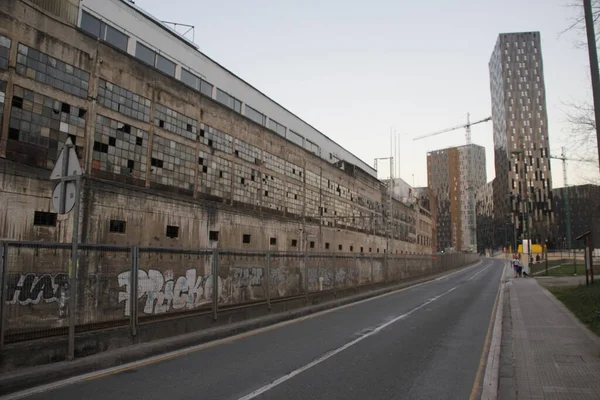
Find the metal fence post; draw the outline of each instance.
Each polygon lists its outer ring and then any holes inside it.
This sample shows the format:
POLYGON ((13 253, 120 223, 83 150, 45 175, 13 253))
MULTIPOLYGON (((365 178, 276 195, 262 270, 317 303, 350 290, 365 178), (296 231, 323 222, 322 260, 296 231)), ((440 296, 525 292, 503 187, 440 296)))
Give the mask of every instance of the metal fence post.
POLYGON ((358 288, 360 281, 360 270, 358 262, 358 256, 355 252, 354 257, 354 267, 357 273, 357 279, 355 283, 355 292, 358 292, 358 288))
POLYGON ((137 336, 137 330, 138 296, 138 288, 139 254, 139 248, 136 246, 131 246, 131 254, 130 295, 130 320, 132 336, 137 336))
POLYGON ((337 258, 335 254, 333 256, 333 284, 332 282, 333 287, 333 291, 334 297, 337 297, 336 286, 336 280, 337 272, 336 274, 337 265, 337 261, 336 263, 337 258))
POLYGON ((0 273, 0 351, 4 346, 4 333, 6 330, 7 319, 6 304, 7 283, 8 269, 8 242, 0 242, 1 246, 1 251, 2 255, 0 267, 1 268, 0 273))
POLYGON ((304 257, 304 265, 305 273, 304 280, 305 294, 305 298, 307 302, 308 300, 308 296, 309 290, 308 286, 309 282, 308 271, 308 254, 309 253, 305 252, 304 257))
POLYGON ((271 252, 267 251, 265 256, 266 270, 266 298, 268 309, 269 310, 271 310, 270 291, 270 272, 271 256, 271 252))
POLYGON ((212 304, 213 320, 217 322, 218 314, 218 282, 219 260, 219 254, 218 249, 213 249, 212 276, 213 274, 213 295, 212 304))

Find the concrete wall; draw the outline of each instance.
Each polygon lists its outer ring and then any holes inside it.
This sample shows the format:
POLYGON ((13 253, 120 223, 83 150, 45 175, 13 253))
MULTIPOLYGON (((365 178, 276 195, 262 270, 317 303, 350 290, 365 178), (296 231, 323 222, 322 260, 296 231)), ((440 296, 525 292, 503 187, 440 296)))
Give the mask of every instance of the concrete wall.
MULTIPOLYGON (((70 242, 71 215, 58 216, 55 226, 37 226, 32 223, 34 211, 51 211, 50 196, 52 185, 47 179, 65 139, 72 137, 87 177, 81 210, 82 238, 83 242, 196 247, 232 247, 236 248, 339 251, 340 244, 343 251, 388 251, 385 222, 389 218, 386 194, 379 181, 352 165, 336 166, 133 58, 80 32, 74 27, 47 16, 21 1, 11 0, 0 4, 0 34, 10 39, 9 70, 0 70, 0 80, 6 82, 4 116, 0 138, 0 155, 3 159, 0 195, 0 238, 70 242), (126 222, 126 234, 109 232, 110 219, 126 222), (53 57, 53 64, 65 63, 59 77, 51 76, 48 57, 53 57), (166 237, 166 225, 179 226, 179 238, 172 239, 166 237), (219 240, 212 244, 208 239, 209 231, 219 231, 219 240), (85 75, 85 86, 77 86, 70 81, 85 75), (242 234, 252 235, 250 244, 242 243, 242 234), (277 245, 269 245, 271 236, 277 238, 277 245)), ((395 253, 430 253, 430 247, 416 244, 416 211, 402 203, 393 202, 394 230, 389 250, 395 253)))

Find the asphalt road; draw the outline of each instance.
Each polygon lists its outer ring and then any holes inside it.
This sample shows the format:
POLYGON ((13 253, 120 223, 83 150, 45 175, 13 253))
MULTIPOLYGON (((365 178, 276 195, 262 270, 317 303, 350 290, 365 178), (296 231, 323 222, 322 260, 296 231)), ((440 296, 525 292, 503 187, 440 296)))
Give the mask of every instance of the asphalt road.
POLYGON ((503 260, 484 259, 480 264, 431 282, 327 312, 255 334, 246 334, 236 340, 212 345, 169 359, 79 382, 27 397, 31 400, 74 399, 243 399, 469 399, 476 379, 503 267, 503 260))

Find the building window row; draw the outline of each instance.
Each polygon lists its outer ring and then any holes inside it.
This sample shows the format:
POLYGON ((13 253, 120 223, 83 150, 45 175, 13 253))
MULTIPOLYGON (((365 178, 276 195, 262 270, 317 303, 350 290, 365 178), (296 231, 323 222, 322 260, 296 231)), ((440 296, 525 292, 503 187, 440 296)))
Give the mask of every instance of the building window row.
POLYGON ((175 70, 176 64, 162 55, 156 52, 138 41, 136 44, 135 56, 142 61, 151 66, 156 68, 162 72, 172 77, 175 77, 175 70))
MULTIPOLYGON (((111 25, 94 16, 87 11, 83 11, 81 17, 80 28, 91 35, 116 47, 123 51, 127 52, 128 44, 130 37, 111 25)), ((136 58, 170 76, 176 77, 176 63, 139 41, 136 41, 134 54, 136 58)), ((185 84, 207 96, 213 99, 213 85, 186 69, 182 68, 180 74, 180 80, 185 84)), ((237 112, 242 113, 241 101, 221 89, 217 88, 214 98, 221 103, 237 112)), ((321 149, 314 143, 305 141, 303 136, 294 132, 287 137, 293 142, 313 153, 319 155, 321 149)), ((263 126, 267 126, 267 116, 246 104, 244 115, 263 126)), ((268 127, 280 135, 286 137, 287 127, 273 120, 269 120, 268 127)), ((9 43, 5 47, 10 48, 10 39, 0 36, 0 70, 3 64, 2 57, 3 52, 8 53, 8 50, 2 50, 4 44, 9 43)))
POLYGON ((8 64, 9 54, 11 46, 11 39, 7 37, 0 35, 0 70, 4 70, 8 69, 8 64))
POLYGON ((110 44, 123 51, 127 51, 129 36, 85 11, 83 11, 82 14, 80 27, 85 31, 94 37, 110 44))

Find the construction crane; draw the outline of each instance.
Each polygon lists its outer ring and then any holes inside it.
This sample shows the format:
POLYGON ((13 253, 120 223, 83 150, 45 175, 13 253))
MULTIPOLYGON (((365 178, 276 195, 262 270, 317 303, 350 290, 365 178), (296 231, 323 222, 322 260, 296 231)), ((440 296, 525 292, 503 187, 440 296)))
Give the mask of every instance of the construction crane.
POLYGON ((596 163, 596 160, 586 159, 566 158, 566 151, 565 147, 562 147, 560 156, 554 155, 550 155, 549 158, 554 159, 562 160, 563 174, 563 180, 565 196, 564 195, 565 203, 565 217, 566 239, 570 249, 571 245, 572 247, 571 238, 570 210, 569 203, 568 180, 567 177, 567 161, 585 162, 592 163, 596 163))
POLYGON ((465 134, 466 144, 469 145, 471 144, 471 126, 482 123, 490 121, 491 117, 486 118, 472 123, 470 121, 470 114, 467 114, 467 123, 438 131, 431 133, 415 137, 413 140, 414 141, 422 139, 460 129, 465 129, 465 134))
MULTIPOLYGON (((469 227, 471 242, 470 240, 471 246, 475 245, 476 238, 475 217, 475 209, 473 177, 473 163, 472 158, 473 152, 471 147, 469 150, 468 167, 467 189, 469 193, 468 199, 469 213, 469 227)), ((489 117, 485 118, 472 123, 470 121, 470 114, 467 112, 467 123, 420 136, 413 138, 414 141, 430 137, 460 129, 465 129, 465 135, 466 143, 469 147, 472 143, 471 138, 471 126, 490 121, 493 118, 489 117)))

